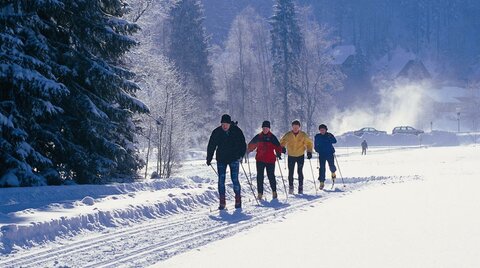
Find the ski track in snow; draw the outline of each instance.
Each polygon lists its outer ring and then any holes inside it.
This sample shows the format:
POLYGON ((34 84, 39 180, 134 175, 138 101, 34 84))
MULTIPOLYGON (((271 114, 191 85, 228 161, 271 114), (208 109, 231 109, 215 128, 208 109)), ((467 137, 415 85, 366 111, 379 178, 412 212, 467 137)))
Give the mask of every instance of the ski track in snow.
MULTIPOLYGON (((330 190, 330 185, 326 185, 326 190, 317 195, 300 195, 290 196, 289 201, 268 202, 262 201, 262 206, 258 206, 253 202, 244 202, 244 210, 235 210, 232 205, 228 206, 228 211, 210 211, 206 209, 193 212, 185 212, 147 221, 133 226, 114 229, 102 234, 93 234, 82 240, 48 242, 44 247, 49 248, 44 250, 33 247, 27 250, 21 250, 10 255, 0 256, 0 267, 51 267, 56 266, 79 267, 143 267, 169 258, 178 254, 235 234, 272 220, 281 221, 283 216, 291 212, 328 199, 334 197, 338 197, 360 189, 366 186, 400 182, 413 179, 418 179, 418 176, 345 178, 347 186, 346 191, 341 190, 341 178, 337 179, 336 190, 330 190)), ((313 182, 306 180, 306 186, 311 184, 309 191, 313 191, 313 182)), ((283 187, 279 183, 279 193, 283 187)))

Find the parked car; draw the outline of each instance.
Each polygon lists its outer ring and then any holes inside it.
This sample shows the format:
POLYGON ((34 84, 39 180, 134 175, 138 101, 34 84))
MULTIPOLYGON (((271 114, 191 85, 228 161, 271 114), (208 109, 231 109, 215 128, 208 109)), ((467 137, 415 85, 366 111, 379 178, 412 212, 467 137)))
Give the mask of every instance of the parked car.
POLYGON ((398 134, 396 133, 405 134, 410 134, 417 135, 422 134, 425 132, 422 130, 416 129, 410 126, 397 126, 392 130, 392 134, 398 134))
POLYGON ((360 137, 361 136, 366 133, 375 134, 386 134, 386 131, 381 131, 374 129, 376 128, 370 127, 364 127, 364 128, 354 131, 353 134, 360 137))

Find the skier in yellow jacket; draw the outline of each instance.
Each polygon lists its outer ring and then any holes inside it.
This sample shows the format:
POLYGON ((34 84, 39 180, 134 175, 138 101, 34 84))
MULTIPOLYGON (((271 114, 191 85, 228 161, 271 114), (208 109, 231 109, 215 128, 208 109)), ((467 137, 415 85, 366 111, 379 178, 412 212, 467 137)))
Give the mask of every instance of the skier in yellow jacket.
POLYGON ((280 141, 284 154, 285 152, 285 146, 288 153, 288 165, 289 173, 288 177, 289 183, 289 193, 293 194, 294 190, 293 177, 295 163, 297 164, 297 168, 299 184, 298 191, 299 194, 303 194, 303 182, 304 178, 303 173, 304 157, 305 149, 307 152, 307 160, 312 158, 313 143, 306 133, 300 130, 301 126, 299 120, 294 120, 292 123, 292 130, 284 134, 280 141))

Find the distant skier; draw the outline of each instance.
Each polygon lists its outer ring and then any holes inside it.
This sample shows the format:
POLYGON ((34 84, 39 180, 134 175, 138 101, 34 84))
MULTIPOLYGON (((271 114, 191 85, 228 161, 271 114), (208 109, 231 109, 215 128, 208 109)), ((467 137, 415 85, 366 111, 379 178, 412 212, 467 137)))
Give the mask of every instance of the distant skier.
POLYGON ((263 192, 264 172, 266 168, 268 178, 272 192, 272 198, 275 199, 277 198, 276 182, 275 175, 275 165, 276 157, 281 158, 282 148, 277 138, 274 134, 270 132, 270 126, 271 126, 269 121, 264 121, 262 124, 262 132, 258 134, 249 142, 247 152, 248 153, 252 152, 256 149, 256 154, 257 184, 258 193, 257 198, 262 201, 263 192))
POLYGON ((294 120, 292 123, 292 130, 284 134, 280 141, 280 145, 287 148, 281 148, 284 153, 288 150, 288 165, 289 173, 288 177, 289 183, 289 193, 293 195, 294 189, 294 180, 293 176, 295 165, 297 163, 298 181, 299 179, 298 193, 303 195, 303 184, 304 178, 303 174, 304 156, 305 150, 307 150, 307 159, 312 159, 313 143, 306 133, 300 130, 301 126, 299 120, 294 120))
POLYGON ((327 132, 328 128, 324 123, 319 126, 319 134, 316 134, 315 139, 315 150, 319 155, 320 168, 319 175, 320 187, 321 191, 324 188, 326 167, 326 162, 328 162, 329 168, 331 172, 332 180, 336 179, 336 168, 334 162, 334 156, 335 150, 333 146, 337 141, 333 134, 327 132))
POLYGON ((367 144, 366 140, 363 140, 362 144, 361 142, 362 151, 362 155, 366 155, 366 152, 368 148, 368 144, 367 144))
POLYGON ((221 118, 221 126, 214 129, 210 137, 207 149, 207 155, 206 164, 210 166, 216 149, 216 155, 218 174, 219 178, 218 183, 218 188, 220 201, 219 210, 225 209, 226 203, 225 190, 226 171, 227 165, 230 167, 231 179, 233 183, 233 188, 235 195, 235 208, 241 208, 241 188, 238 177, 239 173, 239 163, 246 150, 246 143, 244 135, 241 129, 233 122, 228 114, 224 114, 221 118))

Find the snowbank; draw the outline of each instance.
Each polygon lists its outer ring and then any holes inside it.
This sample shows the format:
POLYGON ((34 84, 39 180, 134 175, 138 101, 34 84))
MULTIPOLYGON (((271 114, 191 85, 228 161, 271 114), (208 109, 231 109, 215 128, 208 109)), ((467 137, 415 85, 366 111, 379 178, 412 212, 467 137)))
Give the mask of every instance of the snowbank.
POLYGON ((216 188, 209 185, 214 183, 207 179, 196 177, 192 179, 180 178, 127 184, 101 185, 51 186, 46 187, 1 189, 0 202, 0 253, 9 253, 16 246, 27 247, 53 240, 59 237, 73 236, 85 231, 97 231, 105 228, 127 225, 153 218, 157 218, 174 213, 191 210, 199 206, 209 206, 218 200, 216 188))

